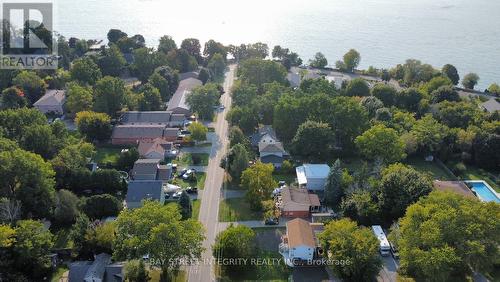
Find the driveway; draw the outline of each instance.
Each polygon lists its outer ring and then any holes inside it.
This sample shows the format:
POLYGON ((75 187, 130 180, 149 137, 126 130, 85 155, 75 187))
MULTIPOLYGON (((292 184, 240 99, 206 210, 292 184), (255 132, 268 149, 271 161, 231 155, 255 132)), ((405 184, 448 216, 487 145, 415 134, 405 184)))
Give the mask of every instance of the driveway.
POLYGON ((188 267, 188 281, 215 281, 216 279, 212 269, 212 265, 205 262, 210 262, 212 258, 211 246, 214 244, 216 235, 219 231, 218 220, 219 205, 224 177, 224 170, 220 166, 220 161, 227 154, 228 140, 228 124, 225 117, 231 106, 231 100, 230 91, 234 82, 236 65, 230 65, 224 83, 225 92, 220 99, 221 104, 225 106, 224 111, 218 111, 216 115, 217 116, 216 123, 214 123, 215 133, 212 142, 210 153, 209 163, 206 170, 207 176, 200 206, 199 221, 204 225, 206 238, 203 243, 204 251, 202 254, 202 263, 188 267))
POLYGON ((378 278, 377 276, 377 281, 382 282, 396 282, 397 274, 397 269, 399 268, 399 264, 392 256, 388 256, 386 257, 381 257, 383 264, 382 270, 379 273, 378 278))

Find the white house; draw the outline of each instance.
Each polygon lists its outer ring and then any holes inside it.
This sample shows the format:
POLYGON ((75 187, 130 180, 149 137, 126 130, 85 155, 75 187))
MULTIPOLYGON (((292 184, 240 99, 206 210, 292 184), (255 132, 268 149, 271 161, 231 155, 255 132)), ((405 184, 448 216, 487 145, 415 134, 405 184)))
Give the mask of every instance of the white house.
POLYGON ((330 167, 326 164, 305 164, 296 168, 296 173, 299 186, 311 190, 320 191, 324 190, 325 185, 330 171, 330 167))
POLYGON ((309 262, 313 260, 316 252, 317 242, 313 229, 308 221, 298 218, 297 218, 287 222, 286 227, 287 228, 286 233, 282 238, 282 242, 279 247, 279 251, 288 265, 293 267, 295 265, 309 262))

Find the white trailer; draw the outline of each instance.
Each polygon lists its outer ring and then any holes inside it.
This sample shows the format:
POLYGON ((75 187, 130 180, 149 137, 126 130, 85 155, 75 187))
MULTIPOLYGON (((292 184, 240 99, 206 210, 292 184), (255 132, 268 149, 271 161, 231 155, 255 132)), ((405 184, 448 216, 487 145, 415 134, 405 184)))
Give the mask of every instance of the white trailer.
POLYGON ((372 230, 375 235, 379 241, 380 245, 380 246, 379 250, 382 256, 389 256, 391 248, 388 240, 381 226, 377 225, 373 225, 375 226, 372 226, 372 230))

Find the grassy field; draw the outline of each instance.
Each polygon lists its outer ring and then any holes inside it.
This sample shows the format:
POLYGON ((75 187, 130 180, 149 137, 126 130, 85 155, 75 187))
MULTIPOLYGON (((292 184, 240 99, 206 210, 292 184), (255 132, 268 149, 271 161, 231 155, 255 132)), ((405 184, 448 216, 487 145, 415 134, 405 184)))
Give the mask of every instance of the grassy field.
POLYGON ((202 200, 196 199, 192 201, 192 207, 193 209, 192 214, 192 218, 194 219, 198 219, 200 209, 201 201, 202 200))
MULTIPOLYGON (((161 274, 161 270, 157 269, 150 269, 149 272, 150 280, 148 281, 155 282, 159 282, 160 280, 161 274)), ((180 270, 176 276, 172 279, 167 280, 169 281, 176 282, 186 282, 187 280, 187 273, 184 271, 180 270)))
POLYGON ((209 156, 210 155, 205 153, 199 154, 183 153, 178 159, 173 162, 176 163, 181 166, 188 166, 192 165, 207 166, 208 164, 209 156), (198 157, 199 157, 200 161, 199 163, 195 164, 193 161, 193 156, 198 157))
POLYGON ((462 179, 467 180, 483 180, 487 182, 490 186, 500 193, 500 188, 499 186, 491 176, 487 172, 482 169, 470 166, 467 166, 467 170, 465 172, 461 177, 462 179))
POLYGON ((179 177, 172 181, 172 184, 177 185, 185 189, 185 188, 190 187, 195 187, 202 190, 203 188, 204 190, 204 186, 206 178, 206 174, 203 172, 197 172, 196 174, 197 178, 196 182, 192 182, 186 181, 179 177))
POLYGON ((412 167, 420 172, 425 173, 431 176, 433 179, 438 180, 455 180, 455 176, 451 175, 437 164, 438 163, 432 162, 428 162, 421 158, 411 158, 407 160, 406 159, 405 164, 412 166, 412 167))
POLYGON ((250 205, 247 202, 245 198, 234 198, 232 199, 226 199, 221 201, 219 207, 219 221, 224 222, 244 221, 253 220, 262 220, 262 213, 253 211, 250 209, 250 205))
POLYGON ((99 148, 96 148, 96 153, 94 157, 94 160, 97 164, 102 165, 109 164, 113 166, 116 165, 117 162, 121 152, 122 148, 101 147, 97 147, 99 148))

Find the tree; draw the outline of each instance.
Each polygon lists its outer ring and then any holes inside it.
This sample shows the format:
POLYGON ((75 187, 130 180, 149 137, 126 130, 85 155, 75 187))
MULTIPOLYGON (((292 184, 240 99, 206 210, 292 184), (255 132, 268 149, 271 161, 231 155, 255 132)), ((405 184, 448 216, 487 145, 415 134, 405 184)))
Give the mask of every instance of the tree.
POLYGON ((159 42, 158 51, 164 52, 162 53, 167 54, 169 51, 177 49, 177 46, 175 42, 171 36, 165 35, 159 39, 159 42))
POLYGON ((317 52, 312 60, 309 61, 310 66, 316 68, 325 68, 328 64, 328 62, 326 58, 321 52, 317 52))
POLYGON ((191 133, 191 138, 196 141, 205 141, 206 139, 206 135, 208 131, 208 130, 202 123, 198 122, 192 122, 188 127, 188 129, 191 133))
POLYGON ((104 113, 98 113, 90 111, 78 112, 75 119, 75 123, 80 133, 84 134, 90 141, 96 140, 103 141, 108 139, 111 135, 112 126, 110 117, 104 113))
POLYGON ((469 73, 464 76, 462 80, 462 85, 467 89, 474 89, 474 88, 477 84, 479 80, 479 76, 477 74, 473 73, 469 73))
POLYGON ((91 177, 93 188, 98 189, 105 193, 112 194, 116 194, 125 192, 127 185, 119 171, 112 169, 100 169, 94 172, 93 172, 91 177))
POLYGON ((90 225, 91 224, 89 218, 83 213, 79 213, 76 219, 74 224, 72 226, 69 234, 69 238, 73 241, 75 250, 80 254, 84 251, 85 243, 85 236, 90 225))
POLYGON ((84 57, 74 61, 70 70, 71 78, 83 84, 95 85, 98 80, 103 76, 98 66, 92 59, 88 57, 84 57))
POLYGON ((93 156, 95 152, 92 144, 83 142, 76 144, 69 144, 64 146, 51 161, 52 166, 56 174, 57 187, 60 189, 67 189, 77 193, 82 192, 80 189, 90 182, 90 171, 85 166, 88 162, 87 160, 93 156))
POLYGON ((72 224, 76 219, 79 213, 78 206, 79 200, 77 196, 70 191, 62 189, 57 192, 57 198, 54 213, 54 219, 61 224, 66 225, 72 224))
POLYGON ((270 198, 273 190, 277 185, 277 184, 272 175, 274 168, 272 164, 265 164, 258 161, 255 164, 243 171, 241 178, 241 182, 240 186, 246 190, 246 197, 250 205, 253 210, 262 210, 262 201, 270 198))
POLYGON ((447 126, 451 128, 461 128, 465 129, 472 124, 476 124, 478 120, 483 120, 484 113, 474 104, 467 102, 453 102, 446 101, 439 103, 437 112, 435 116, 440 122, 447 126))
POLYGON ((354 145, 354 139, 365 131, 368 127, 368 116, 367 112, 354 98, 348 97, 337 97, 332 100, 332 106, 330 110, 333 116, 332 118, 331 125, 336 135, 339 142, 337 145, 342 147, 347 150, 353 149, 354 145))
POLYGON ((145 267, 144 261, 141 259, 136 259, 138 260, 133 260, 127 261, 124 268, 125 276, 126 281, 135 282, 146 282, 150 280, 150 279, 149 275, 145 267))
POLYGON ((4 110, 0 111, 0 131, 4 137, 14 140, 19 141, 23 138, 24 134, 24 129, 30 126, 39 125, 43 126, 47 124, 47 119, 45 115, 35 108, 21 108, 17 109, 12 109, 4 110))
POLYGON ((198 39, 192 38, 187 38, 182 41, 181 46, 180 48, 185 50, 187 51, 189 55, 193 56, 200 64, 201 62, 201 45, 198 39))
MULTIPOLYGON (((341 205, 341 210, 343 215, 351 219, 356 221, 360 224, 365 226, 369 226, 380 222, 380 209, 375 197, 370 191, 365 190, 364 191, 365 187, 359 187, 362 189, 356 190, 344 199, 341 205)), ((366 181, 363 178, 362 181, 366 181)))
MULTIPOLYGON (((242 225, 238 225, 236 226, 230 225, 227 229, 216 235, 215 243, 212 248, 212 253, 215 258, 219 260, 244 259, 250 259, 256 254, 255 236, 255 232, 249 227, 242 225)), ((230 274, 234 274, 240 271, 245 270, 248 266, 244 264, 242 265, 233 265, 224 267, 223 271, 229 272, 230 274)))
POLYGON ((199 73, 198 78, 204 84, 206 84, 210 78, 210 72, 205 68, 201 68, 199 73))
POLYGON ((350 261, 350 263, 345 265, 335 264, 331 266, 335 273, 342 279, 350 281, 370 281, 376 276, 382 267, 382 263, 378 255, 379 243, 372 231, 364 227, 359 227, 349 219, 333 220, 325 226, 325 230, 319 236, 320 242, 330 259, 341 261, 350 261))
POLYGON ((107 76, 113 76, 117 77, 121 74, 122 70, 126 63, 126 61, 123 55, 120 50, 116 45, 112 45, 109 49, 105 50, 103 56, 99 57, 98 62, 99 68, 101 69, 102 75, 107 76))
POLYGON ((151 85, 158 90, 162 101, 167 101, 170 99, 171 95, 170 91, 169 82, 157 72, 155 71, 149 78, 147 84, 151 85))
MULTIPOLYGON (((186 260, 199 259, 203 250, 202 244, 204 239, 203 230, 203 226, 197 221, 192 219, 182 220, 177 205, 163 205, 159 202, 145 201, 142 207, 132 210, 125 210, 121 212, 116 221, 116 238, 114 249, 113 257, 118 260, 131 259, 141 259, 144 254, 148 254, 151 259, 165 259, 166 262, 174 262, 180 260, 186 260)), ((168 263, 160 265, 165 275, 170 271, 179 269, 179 265, 174 263, 168 263)))
POLYGON ((371 118, 375 117, 377 110, 384 107, 384 105, 382 101, 377 98, 373 96, 367 96, 362 98, 360 104, 366 109, 368 113, 371 118))
POLYGON ((27 216, 30 215, 36 218, 51 217, 55 203, 54 178, 54 172, 50 164, 44 161, 39 155, 19 149, 11 151, 6 151, 0 152, 0 179, 2 179, 0 186, 0 196, 11 199, 15 198, 21 202, 22 206, 23 215, 27 216))
POLYGON ((411 112, 417 112, 419 108, 420 101, 423 99, 423 95, 418 89, 414 88, 409 88, 398 92, 396 96, 396 105, 400 108, 405 109, 411 112))
POLYGON ((323 161, 328 159, 333 147, 334 133, 328 124, 314 121, 307 121, 300 125, 291 143, 293 149, 294 155, 300 156, 302 159, 314 161, 323 161))
POLYGON ((247 107, 243 107, 233 106, 227 114, 226 118, 230 124, 230 125, 234 126, 238 126, 245 134, 249 134, 253 133, 259 122, 258 118, 253 108, 247 107))
POLYGON ((181 72, 188 72, 196 70, 198 66, 198 61, 185 50, 183 49, 176 49, 178 50, 173 50, 169 51, 166 57, 169 66, 178 70, 181 72))
POLYGON ((389 85, 378 83, 372 88, 371 92, 373 96, 381 100, 385 106, 389 107, 393 105, 394 105, 397 92, 395 88, 389 85))
POLYGON ((24 274, 37 280, 42 278, 49 273, 51 265, 49 256, 53 243, 52 235, 49 230, 45 228, 41 222, 32 220, 23 220, 17 222, 17 226, 15 228, 15 237, 16 241, 13 246, 13 251, 15 254, 15 268, 24 274))
POLYGON ((122 109, 122 104, 124 103, 126 90, 125 89, 124 83, 121 79, 107 76, 98 81, 95 86, 94 91, 94 110, 97 112, 105 113, 112 117, 116 115, 118 111, 122 109))
POLYGON ((220 54, 225 59, 227 56, 227 50, 225 46, 221 43, 215 41, 211 39, 205 43, 204 48, 203 54, 210 60, 210 58, 216 54, 220 54))
POLYGON ((266 83, 277 82, 282 84, 286 84, 286 76, 287 72, 285 68, 280 64, 275 62, 265 60, 257 59, 250 59, 241 63, 238 68, 238 77, 243 81, 256 86, 260 88, 266 83))
POLYGON ((133 167, 134 163, 138 160, 140 156, 138 151, 137 148, 133 147, 126 151, 121 153, 116 163, 117 170, 118 169, 124 171, 130 171, 133 167))
POLYGON ((451 279, 460 280, 465 279, 465 274, 470 274, 468 269, 482 273, 487 273, 492 270, 495 259, 498 255, 498 245, 500 241, 498 235, 500 223, 500 205, 492 203, 486 203, 470 198, 455 194, 435 191, 408 208, 405 216, 400 220, 400 239, 398 243, 402 272, 418 279, 430 281, 447 281, 451 279))
POLYGON ((109 194, 103 194, 99 195, 94 195, 90 197, 86 198, 82 201, 82 211, 91 219, 102 219, 113 216, 117 216, 122 209, 122 203, 115 197, 109 194))
POLYGON ((222 55, 218 54, 214 54, 209 61, 207 67, 215 77, 219 77, 223 76, 225 68, 226 68, 226 63, 222 55))
POLYGON ((230 142, 229 147, 231 148, 236 145, 238 144, 242 144, 246 150, 250 149, 250 140, 248 139, 240 128, 236 126, 232 126, 229 130, 229 138, 230 142))
POLYGON ((477 135, 472 144, 473 148, 473 152, 475 163, 480 167, 493 170, 498 169, 498 165, 500 162, 500 134, 482 133, 477 135))
POLYGON ((15 109, 25 107, 29 104, 27 100, 24 96, 24 93, 17 88, 15 87, 11 87, 3 90, 1 96, 0 100, 1 102, 1 109, 15 109))
POLYGON ((330 170, 325 186, 325 194, 324 199, 326 204, 331 208, 338 209, 339 206, 345 193, 342 186, 342 173, 341 164, 339 159, 337 159, 330 169, 330 170))
POLYGON ((123 38, 128 36, 127 33, 120 31, 122 30, 116 29, 110 29, 107 34, 107 37, 110 44, 113 43, 117 43, 119 39, 123 38))
POLYGON ((373 160, 380 157, 385 163, 392 163, 400 160, 406 157, 405 150, 405 145, 395 130, 380 124, 373 126, 355 139, 356 146, 359 148, 361 154, 368 159, 373 160))
POLYGON ((18 220, 21 218, 21 205, 20 201, 13 199, 4 198, 0 198, 0 222, 13 225, 18 220))
POLYGON ((179 198, 178 203, 180 212, 183 220, 191 218, 193 210, 192 203, 190 196, 188 195, 186 191, 182 191, 181 195, 179 198))
POLYGON ((491 93, 495 95, 500 96, 500 85, 496 84, 498 83, 494 83, 490 85, 487 90, 491 93))
POLYGON ((360 78, 355 78, 349 82, 346 88, 345 92, 347 96, 369 96, 370 94, 370 90, 368 84, 364 79, 360 78))
POLYGON ((190 94, 186 98, 186 102, 189 106, 192 112, 198 113, 199 118, 209 120, 211 120, 213 116, 214 108, 218 103, 219 98, 220 94, 218 90, 217 85, 212 83, 207 84, 194 88, 190 94))
POLYGON ((141 88, 142 92, 139 96, 138 106, 140 111, 157 111, 161 109, 162 103, 160 92, 157 88, 148 83, 147 83, 141 88))
POLYGON ((167 59, 165 53, 161 52, 155 52, 154 50, 146 48, 140 48, 133 51, 134 58, 134 62, 132 66, 133 71, 142 82, 146 82, 148 78, 149 78, 156 68, 167 64, 167 59))
POLYGON ((86 252, 90 253, 91 257, 93 257, 98 254, 103 253, 111 254, 113 251, 113 244, 116 239, 116 231, 114 222, 100 222, 98 221, 93 224, 89 225, 85 233, 84 240, 84 247, 86 252))
POLYGON ((412 168, 399 163, 395 163, 382 170, 382 176, 380 181, 379 194, 379 202, 383 216, 388 220, 393 220, 403 216, 408 206, 419 200, 419 198, 428 194, 432 191, 433 187, 432 181, 426 176, 412 168))
POLYGON ((231 176, 234 182, 239 182, 241 177, 242 172, 247 168, 250 158, 249 154, 246 148, 241 144, 235 144, 231 149, 228 160, 229 164, 229 168, 228 169, 231 176))
POLYGON ((459 83, 460 79, 457 69, 453 65, 449 64, 447 64, 443 66, 442 71, 443 75, 444 75, 452 81, 453 85, 457 85, 459 83))
POLYGON ((455 102, 460 101, 460 97, 457 91, 451 86, 442 86, 432 92, 431 94, 433 103, 439 103, 443 101, 451 101, 455 102))
POLYGON ((359 53, 354 49, 350 49, 343 57, 343 64, 346 70, 350 72, 354 72, 355 69, 359 64, 361 60, 361 57, 359 53))
POLYGON ((42 97, 45 92, 46 84, 35 72, 23 70, 12 79, 12 84, 19 89, 21 89, 26 98, 29 100, 30 104, 34 103, 41 97, 42 97))
POLYGON ((77 113, 84 111, 88 111, 92 109, 93 105, 93 98, 92 91, 89 87, 83 86, 73 82, 67 85, 66 100, 64 106, 66 110, 66 114, 71 117, 75 117, 77 113))
MULTIPOLYGON (((179 83, 179 76, 178 71, 172 69, 168 66, 162 66, 155 69, 154 73, 158 74, 166 80, 167 82, 168 88, 167 86, 165 97, 162 95, 163 100, 165 101, 169 100, 172 95, 174 94, 178 87, 179 83)), ((163 93, 161 89, 159 87, 160 93, 163 93)), ((155 85, 154 82, 153 85, 155 85)))

